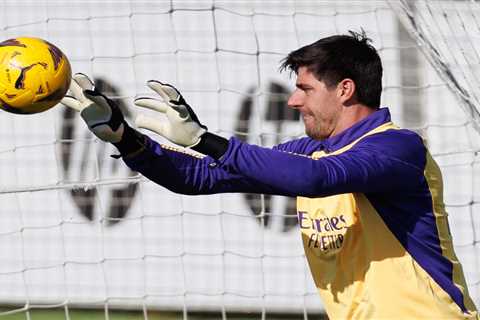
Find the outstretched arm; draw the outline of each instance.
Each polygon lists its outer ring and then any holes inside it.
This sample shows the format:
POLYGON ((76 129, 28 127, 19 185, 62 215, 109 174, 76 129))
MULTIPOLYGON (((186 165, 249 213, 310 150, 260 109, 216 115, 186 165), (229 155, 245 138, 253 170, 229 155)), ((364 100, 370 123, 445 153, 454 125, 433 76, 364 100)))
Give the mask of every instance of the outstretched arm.
MULTIPOLYGON (((228 192, 242 192, 311 197, 326 196, 336 194, 358 192, 366 193, 373 192, 382 192, 413 188, 423 174, 422 164, 384 152, 376 137, 372 136, 359 143, 350 150, 341 154, 317 159, 307 156, 246 144, 235 138, 230 139, 228 149, 219 161, 209 157, 198 158, 183 150, 162 146, 152 140, 148 139, 145 150, 136 156, 123 158, 133 170, 140 172, 149 179, 177 193, 190 194, 206 194, 228 192)), ((422 160, 422 145, 418 144, 418 158, 422 160)))
MULTIPOLYGON (((220 180, 235 179, 248 182, 242 189, 234 191, 270 193, 281 195, 313 197, 355 192, 381 192, 412 188, 415 181, 420 181, 423 174, 425 155, 425 149, 418 136, 399 137, 393 129, 391 133, 382 133, 381 138, 375 135, 365 138, 349 150, 340 154, 314 159, 307 155, 312 153, 317 143, 311 139, 299 140, 270 149, 244 143, 234 138, 227 140, 209 133, 206 127, 201 124, 192 109, 174 87, 151 80, 148 85, 161 96, 162 100, 147 98, 138 98, 135 103, 140 106, 149 108, 166 114, 168 121, 161 123, 155 118, 142 118, 136 123, 141 127, 151 130, 184 147, 191 147, 218 160, 213 168, 205 167, 205 171, 223 173, 220 180), (405 140, 407 145, 399 147, 405 140), (298 149, 303 154, 295 154, 298 149)), ((192 170, 189 178, 202 180, 205 175, 192 170)))
MULTIPOLYGON (((131 127, 125 120, 118 106, 111 100, 96 89, 94 84, 86 75, 78 73, 73 76, 69 94, 61 101, 64 105, 78 111, 90 130, 101 140, 112 143, 119 151, 121 156, 130 167, 155 182, 175 192, 186 194, 207 194, 225 192, 241 192, 274 193, 273 189, 268 186, 257 183, 243 177, 218 168, 214 159, 210 157, 200 157, 182 150, 160 145, 131 127)), ((221 146, 228 146, 228 141, 221 137, 206 133, 206 128, 196 124, 198 121, 187 125, 187 132, 178 138, 182 143, 198 145, 199 150, 208 150, 215 156, 217 150, 223 150, 221 146), (212 138, 200 141, 200 136, 212 138)), ((158 130, 159 123, 155 122, 155 126, 158 130)), ((171 91, 170 95, 174 95, 176 91, 171 91)), ((163 90, 169 90, 168 86, 163 90)), ((147 124, 149 120, 144 118, 147 124)))
POLYGON ((136 122, 144 128, 157 132, 173 142, 196 150, 209 156, 200 158, 162 146, 130 127, 125 121, 118 107, 109 99, 96 90, 93 84, 85 75, 77 74, 73 79, 71 89, 73 95, 63 99, 62 103, 79 111, 91 131, 101 139, 115 144, 127 164, 150 179, 173 191, 188 194, 201 194, 227 192, 243 192, 312 197, 351 192, 380 192, 412 187, 413 181, 419 181, 423 171, 424 146, 415 138, 406 139, 412 144, 406 153, 391 154, 391 150, 400 150, 395 134, 390 136, 391 141, 379 141, 373 136, 364 139, 348 151, 341 154, 317 159, 289 152, 289 147, 282 147, 274 150, 244 143, 234 138, 229 141, 208 132, 175 88, 156 82, 148 82, 150 86, 163 97, 163 101, 147 98, 136 99, 136 105, 150 108, 167 114, 167 122, 161 123, 153 118, 141 118, 136 122), (409 155, 413 149, 416 160, 411 161, 409 155), (396 148, 384 147, 395 144, 396 148))

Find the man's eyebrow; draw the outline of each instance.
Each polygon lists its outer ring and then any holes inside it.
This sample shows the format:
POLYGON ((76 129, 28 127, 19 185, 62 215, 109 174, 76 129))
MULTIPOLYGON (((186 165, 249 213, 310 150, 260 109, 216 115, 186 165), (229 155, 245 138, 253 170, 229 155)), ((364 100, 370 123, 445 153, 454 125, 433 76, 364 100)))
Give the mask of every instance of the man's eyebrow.
POLYGON ((296 87, 300 89, 309 89, 313 87, 309 85, 304 83, 296 83, 296 87))

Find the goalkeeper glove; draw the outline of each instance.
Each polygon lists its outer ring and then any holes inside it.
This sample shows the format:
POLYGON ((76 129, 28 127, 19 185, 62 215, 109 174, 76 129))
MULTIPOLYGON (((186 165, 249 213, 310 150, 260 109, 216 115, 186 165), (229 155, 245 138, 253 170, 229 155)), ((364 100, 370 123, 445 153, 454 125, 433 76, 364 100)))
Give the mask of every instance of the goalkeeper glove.
POLYGON ((144 97, 138 98, 134 101, 135 105, 153 110, 165 114, 169 122, 159 122, 156 118, 148 117, 144 115, 140 115, 136 118, 135 123, 138 127, 144 128, 155 132, 176 144, 185 147, 192 147, 198 144, 202 135, 207 132, 207 127, 201 124, 193 111, 176 88, 168 84, 164 84, 154 80, 147 81, 147 86, 161 96, 162 100, 153 99, 144 97))
POLYGON ((216 135, 209 133, 207 127, 201 123, 194 112, 177 89, 171 85, 154 80, 147 81, 147 86, 157 93, 163 99, 161 100, 145 97, 138 98, 134 101, 135 105, 146 108, 165 114, 168 121, 162 122, 155 118, 140 115, 136 118, 135 123, 138 127, 150 130, 159 134, 174 143, 184 147, 188 147, 194 150, 211 156, 218 160, 226 151, 228 147, 228 140, 216 135))
POLYGON ((144 145, 144 139, 142 135, 133 129, 127 124, 119 107, 111 100, 96 89, 93 82, 85 75, 81 73, 78 73, 73 76, 70 87, 70 92, 72 96, 67 95, 60 101, 64 105, 78 111, 90 130, 101 140, 112 143, 117 147, 122 155, 127 155, 143 149, 144 145))

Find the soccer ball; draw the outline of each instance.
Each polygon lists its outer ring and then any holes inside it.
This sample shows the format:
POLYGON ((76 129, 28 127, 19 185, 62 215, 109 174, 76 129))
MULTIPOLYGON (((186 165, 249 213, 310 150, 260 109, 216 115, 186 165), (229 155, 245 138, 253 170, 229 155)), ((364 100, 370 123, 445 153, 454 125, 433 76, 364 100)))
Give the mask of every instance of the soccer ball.
POLYGON ((59 103, 68 90, 71 78, 71 68, 67 57, 54 45, 44 40, 37 38, 20 37, 0 42, 0 108, 11 113, 22 114, 31 114, 45 111, 59 103))

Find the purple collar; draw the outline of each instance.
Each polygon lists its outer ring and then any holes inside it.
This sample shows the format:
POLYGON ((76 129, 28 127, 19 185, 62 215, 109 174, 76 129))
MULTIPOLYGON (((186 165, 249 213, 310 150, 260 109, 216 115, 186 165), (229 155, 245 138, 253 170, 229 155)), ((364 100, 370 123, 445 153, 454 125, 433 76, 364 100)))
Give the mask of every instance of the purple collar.
POLYGON ((326 152, 332 152, 337 150, 349 144, 357 139, 366 133, 391 120, 389 109, 385 107, 386 108, 381 108, 355 124, 349 128, 336 135, 321 141, 321 145, 326 152))

